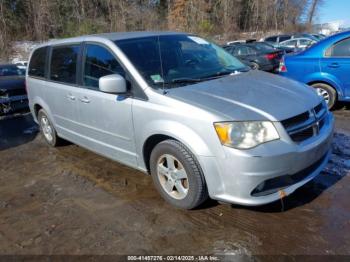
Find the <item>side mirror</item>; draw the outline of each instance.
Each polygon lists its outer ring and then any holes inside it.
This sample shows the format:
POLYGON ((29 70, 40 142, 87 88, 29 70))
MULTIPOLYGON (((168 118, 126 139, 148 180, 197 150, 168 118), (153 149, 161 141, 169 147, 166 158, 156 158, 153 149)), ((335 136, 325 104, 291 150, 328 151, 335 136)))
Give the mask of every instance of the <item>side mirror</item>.
POLYGON ((118 94, 125 93, 127 92, 126 81, 123 76, 122 76, 118 74, 114 74, 110 75, 104 76, 99 79, 99 90, 103 92, 108 93, 118 94))

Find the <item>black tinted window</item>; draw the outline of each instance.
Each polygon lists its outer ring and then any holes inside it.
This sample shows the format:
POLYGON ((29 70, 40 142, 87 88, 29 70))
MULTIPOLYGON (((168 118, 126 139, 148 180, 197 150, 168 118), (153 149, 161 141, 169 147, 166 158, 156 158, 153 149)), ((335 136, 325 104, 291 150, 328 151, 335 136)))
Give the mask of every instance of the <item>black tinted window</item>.
POLYGON ((350 38, 346 39, 345 39, 337 43, 327 50, 326 54, 327 56, 336 57, 350 57, 350 38))
POLYGON ((277 37, 269 37, 265 39, 265 41, 272 42, 276 42, 277 41, 277 37))
POLYGON ((247 49, 248 55, 256 55, 257 53, 255 49, 250 47, 246 47, 247 49))
POLYGON ((249 48, 245 46, 239 46, 241 47, 237 47, 236 51, 235 49, 235 54, 239 56, 245 56, 249 54, 249 48))
POLYGON ((0 77, 3 76, 9 76, 24 75, 25 71, 18 68, 14 65, 8 65, 6 66, 0 66, 0 77))
POLYGON ((99 78, 107 75, 116 74, 125 75, 124 71, 114 56, 105 48, 101 46, 92 44, 88 44, 86 47, 85 56, 85 61, 83 78, 83 82, 84 86, 93 88, 94 89, 98 89, 99 78))
POLYGON ((76 84, 76 75, 77 61, 79 49, 78 44, 73 46, 67 46, 53 47, 52 52, 51 60, 50 77, 51 80, 67 83, 76 84))
POLYGON ((280 36, 279 38, 279 42, 282 42, 290 39, 292 37, 288 36, 280 36))
POLYGON ((28 73, 30 76, 41 77, 45 77, 45 69, 46 59, 47 47, 43 47, 36 50, 34 52, 31 59, 29 66, 28 73))

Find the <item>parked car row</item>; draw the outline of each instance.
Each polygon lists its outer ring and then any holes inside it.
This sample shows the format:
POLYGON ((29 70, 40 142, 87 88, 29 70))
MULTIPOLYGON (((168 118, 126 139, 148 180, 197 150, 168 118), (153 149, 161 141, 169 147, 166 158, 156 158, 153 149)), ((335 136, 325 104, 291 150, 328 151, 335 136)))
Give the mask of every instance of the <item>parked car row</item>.
MULTIPOLYGON (((288 195, 318 175, 330 157, 334 120, 323 99, 313 90, 298 82, 257 70, 252 70, 222 48, 195 35, 167 32, 131 32, 94 35, 52 41, 39 46, 32 52, 26 78, 30 109, 47 143, 56 147, 63 138, 95 152, 152 175, 155 186, 163 198, 176 207, 191 209, 203 203, 208 197, 225 202, 247 205, 260 205, 279 200, 281 196, 288 195)), ((254 51, 256 56, 261 53, 274 68, 277 63, 271 61, 280 56, 280 50, 249 44, 245 47, 254 51)))
POLYGON ((280 35, 272 36, 262 39, 266 42, 257 42, 253 39, 246 41, 242 40, 229 42, 229 45, 223 46, 227 51, 247 65, 254 69, 259 69, 270 72, 278 71, 279 74, 300 81, 316 88, 318 94, 324 98, 327 103, 329 108, 333 108, 337 101, 350 101, 350 81, 348 75, 350 71, 350 32, 344 32, 326 38, 324 35, 310 34, 280 35), (284 54, 278 53, 277 50, 284 51, 284 54), (276 71, 276 63, 279 63, 278 69, 276 71), (276 53, 276 57, 272 56, 276 53))
MULTIPOLYGON (((297 34, 292 34, 276 35, 263 38, 260 40, 263 41, 270 43, 276 47, 278 47, 282 44, 283 46, 285 42, 288 41, 295 39, 301 39, 305 40, 303 42, 307 39, 308 39, 310 44, 313 43, 315 43, 319 41, 324 38, 325 38, 325 36, 320 34, 313 34, 301 33, 297 34)), ((299 48, 298 43, 299 41, 295 42, 293 42, 295 47, 299 48)), ((303 45, 305 44, 304 42, 303 45)))
POLYGON ((223 48, 241 61, 253 69, 258 69, 269 72, 275 72, 278 68, 280 60, 284 54, 294 53, 302 51, 306 49, 319 41, 324 36, 307 34, 296 34, 292 35, 277 35, 268 37, 259 41, 255 39, 229 41, 223 48))
POLYGON ((249 66, 253 69, 258 69, 269 72, 274 72, 278 69, 279 65, 281 59, 284 54, 284 50, 277 49, 270 45, 264 42, 253 42, 249 43, 240 43, 224 46, 223 48, 228 52, 240 60, 240 61, 249 66))

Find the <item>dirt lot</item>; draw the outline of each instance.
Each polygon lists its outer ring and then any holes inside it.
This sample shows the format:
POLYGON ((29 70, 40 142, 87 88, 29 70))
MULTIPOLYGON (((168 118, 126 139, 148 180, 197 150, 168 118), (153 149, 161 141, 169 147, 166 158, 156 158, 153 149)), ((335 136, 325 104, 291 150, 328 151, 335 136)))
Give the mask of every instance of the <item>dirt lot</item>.
POLYGON ((345 108, 335 111, 337 125, 334 143, 334 152, 331 160, 325 171, 313 181, 309 183, 281 202, 255 208, 225 205, 210 201, 200 209, 192 211, 177 210, 164 202, 153 187, 150 177, 97 155, 75 145, 69 145, 54 149, 49 148, 40 136, 29 115, 0 121, 0 254, 249 254, 350 254, 350 114, 350 110, 345 108))

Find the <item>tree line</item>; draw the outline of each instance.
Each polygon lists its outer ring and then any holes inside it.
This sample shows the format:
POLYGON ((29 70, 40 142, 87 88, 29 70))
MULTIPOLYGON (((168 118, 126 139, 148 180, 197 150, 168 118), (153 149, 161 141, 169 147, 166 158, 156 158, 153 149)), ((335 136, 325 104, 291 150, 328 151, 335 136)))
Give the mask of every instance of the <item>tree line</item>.
POLYGON ((256 34, 273 31, 283 31, 287 32, 304 30, 312 24, 322 0, 0 0, 0 56, 5 57, 10 51, 10 42, 18 40, 26 40, 43 41, 49 39, 104 32, 147 30, 176 30, 200 34, 209 37, 219 36, 223 39, 228 39, 239 36, 242 32, 252 32, 256 34))

